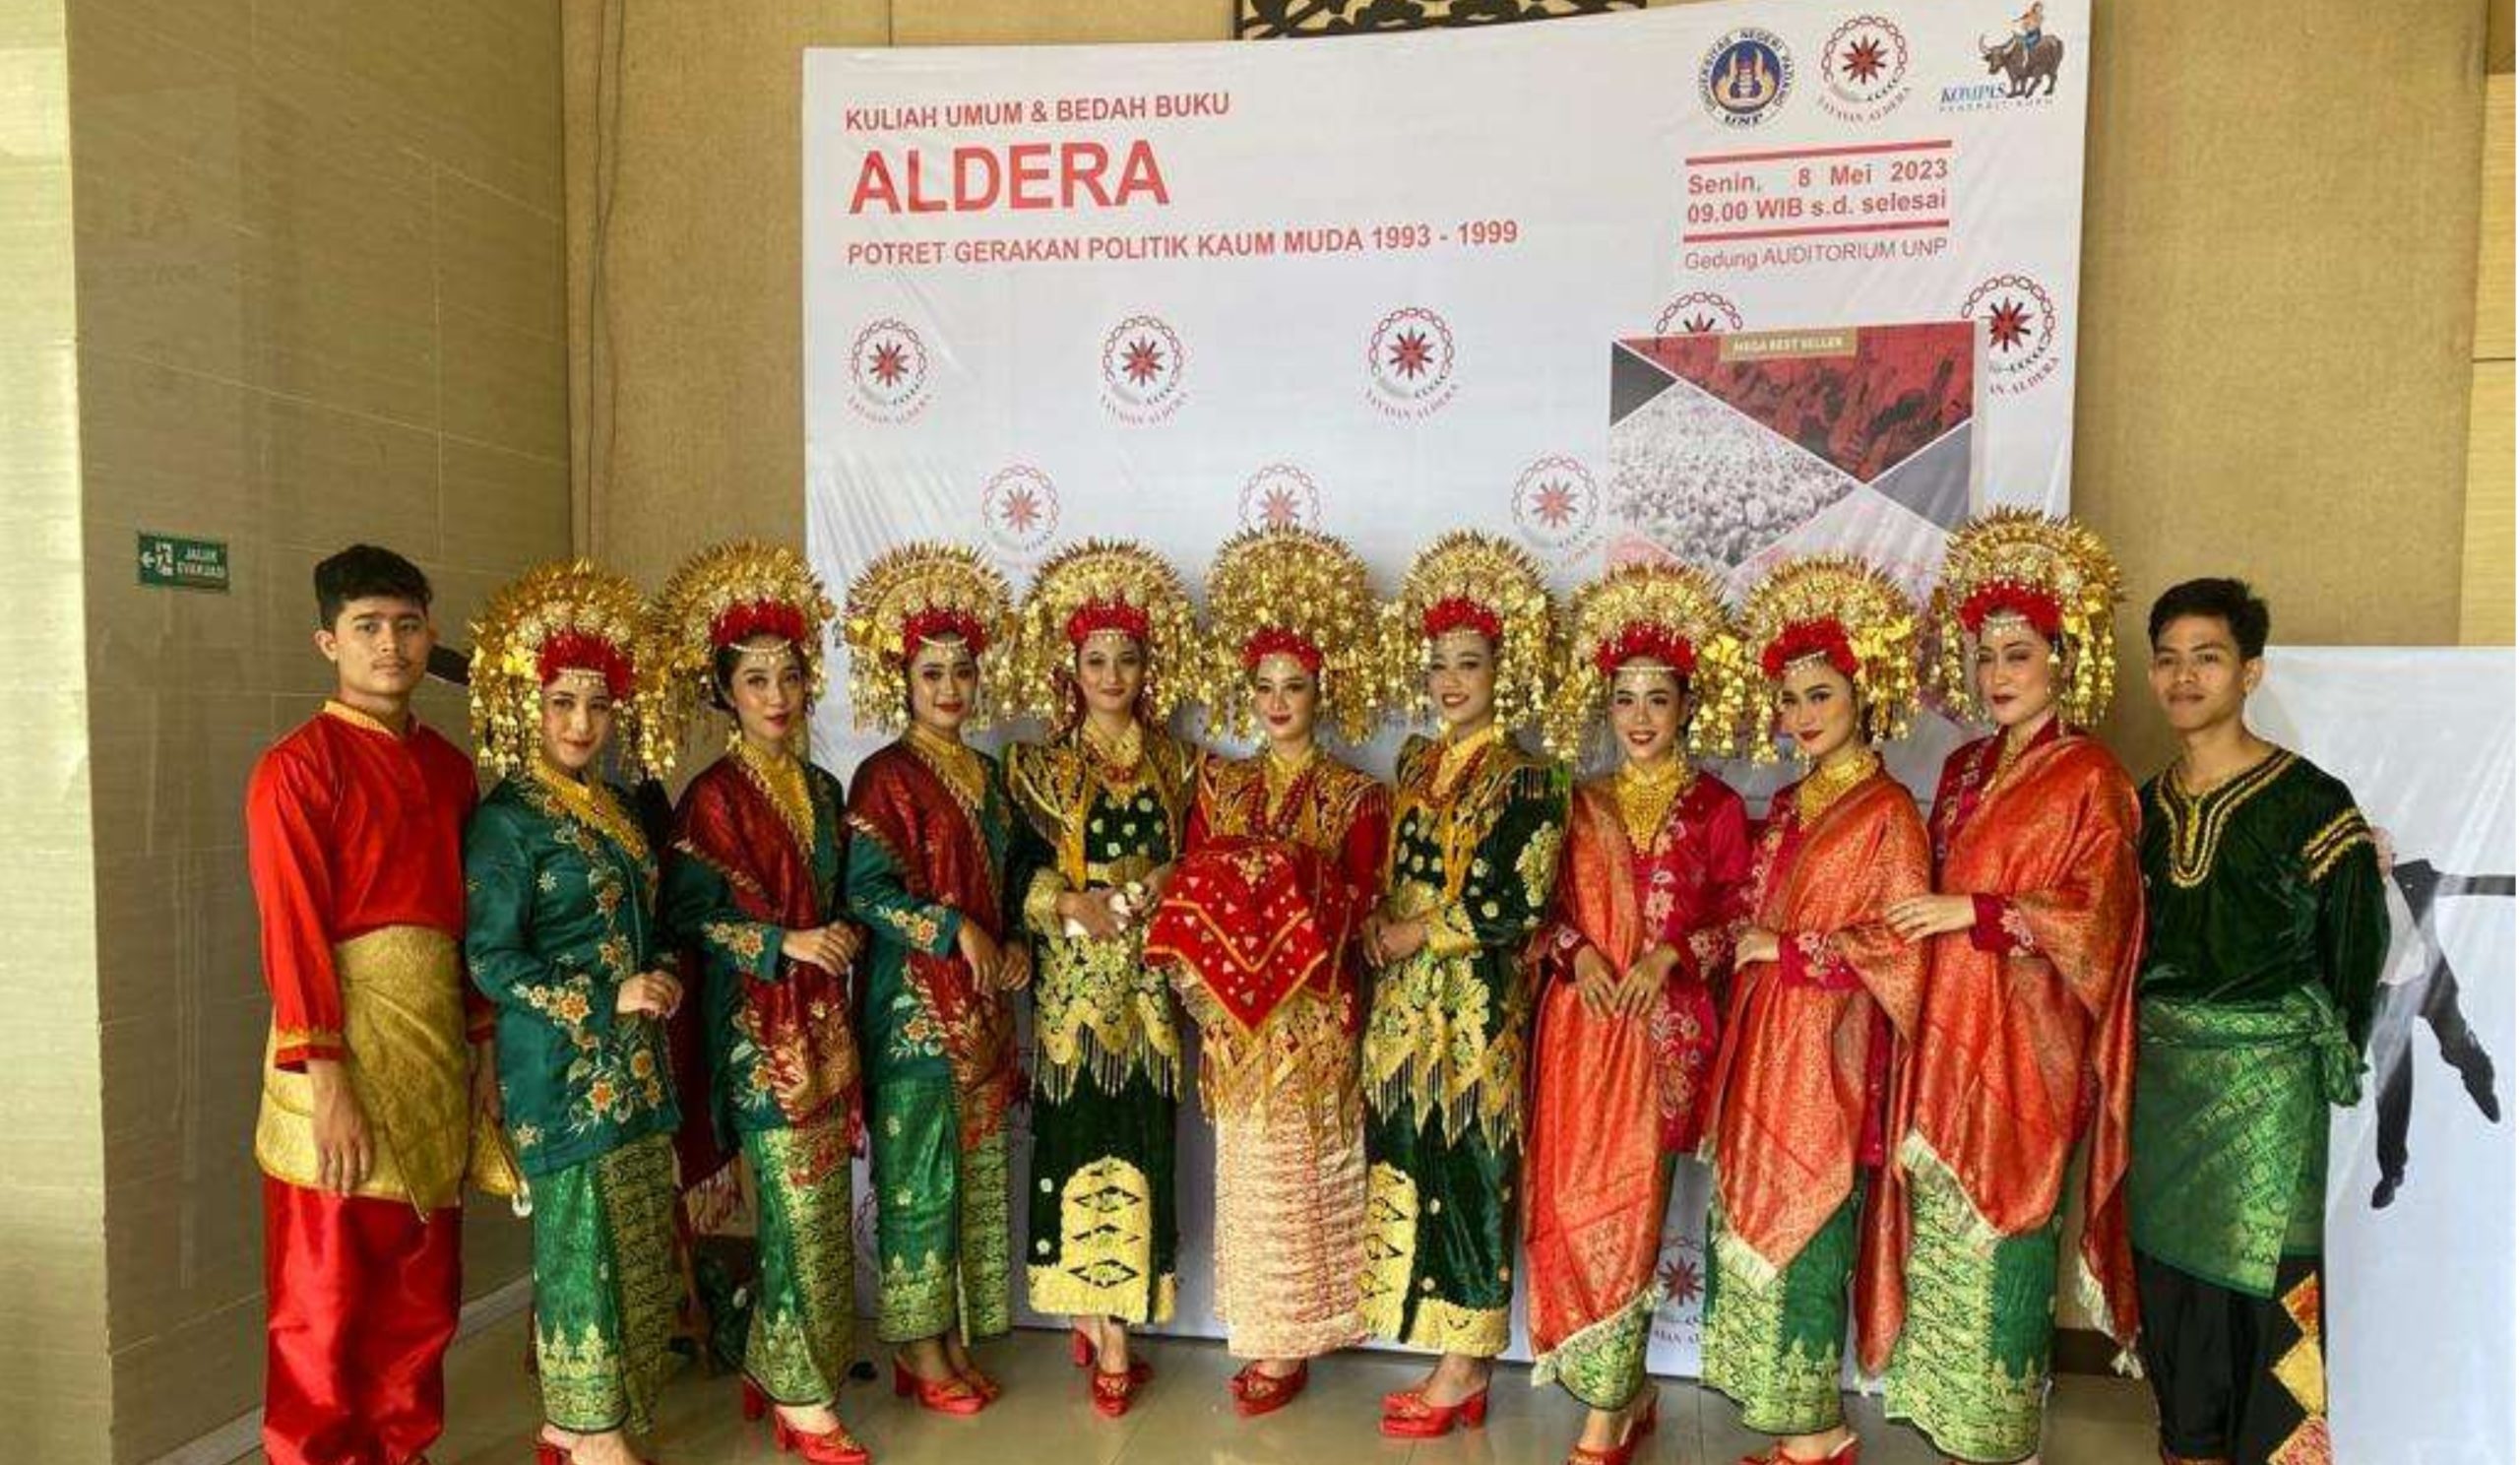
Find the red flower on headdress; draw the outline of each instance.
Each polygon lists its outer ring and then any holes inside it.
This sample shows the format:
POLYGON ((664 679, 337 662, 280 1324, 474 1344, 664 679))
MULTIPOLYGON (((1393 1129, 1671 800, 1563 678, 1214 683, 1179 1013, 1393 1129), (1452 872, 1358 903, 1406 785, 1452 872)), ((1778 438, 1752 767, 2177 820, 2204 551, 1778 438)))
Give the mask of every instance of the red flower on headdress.
POLYGON ((1593 661, 1605 678, 1613 675, 1617 669, 1633 659, 1646 658, 1670 668, 1684 680, 1693 674, 1697 659, 1693 644, 1683 635, 1646 621, 1629 622, 1597 647, 1593 661))
POLYGON ((1843 625, 1833 618, 1791 622, 1761 651, 1761 668, 1768 680, 1781 679, 1790 665, 1813 655, 1824 656, 1830 665, 1852 680, 1856 676, 1858 666, 1843 625))
POLYGON ((973 656, 977 657, 985 651, 987 643, 986 631, 980 620, 970 612, 935 605, 905 617, 902 635, 902 655, 906 660, 915 655, 919 646, 931 641, 959 640, 965 643, 973 656))
POLYGON ((2008 581, 1990 581, 1974 590, 1960 608, 1960 618, 1967 631, 1977 634, 1990 615, 2009 612, 2025 619, 2045 638, 2052 642, 2058 634, 2061 621, 2061 605, 2053 596, 2034 586, 2008 581))
POLYGON ((1323 652, 1310 640, 1285 627, 1265 626, 1247 638, 1241 650, 1241 661, 1246 671, 1256 669, 1263 660, 1271 656, 1291 657, 1302 665, 1307 673, 1318 674, 1323 661, 1323 652))
POLYGON ((616 701, 629 697, 632 679, 632 666, 628 657, 610 641, 587 631, 567 630, 544 639, 536 656, 537 681, 547 686, 565 669, 593 670, 601 674, 609 693, 616 701))
POLYGON ((802 646, 808 640, 805 615, 798 607, 774 600, 764 600, 729 606, 711 625, 710 638, 713 646, 723 648, 763 636, 769 636, 802 646))
POLYGON ((1432 640, 1458 630, 1476 630, 1491 643, 1501 641, 1502 623, 1495 611, 1466 597, 1455 596, 1439 600, 1427 607, 1420 622, 1424 639, 1432 640))
POLYGON ((1118 632, 1143 645, 1149 640, 1150 620, 1145 610, 1120 601, 1088 601, 1070 615, 1064 629, 1071 645, 1081 646, 1093 635, 1103 632, 1118 632))

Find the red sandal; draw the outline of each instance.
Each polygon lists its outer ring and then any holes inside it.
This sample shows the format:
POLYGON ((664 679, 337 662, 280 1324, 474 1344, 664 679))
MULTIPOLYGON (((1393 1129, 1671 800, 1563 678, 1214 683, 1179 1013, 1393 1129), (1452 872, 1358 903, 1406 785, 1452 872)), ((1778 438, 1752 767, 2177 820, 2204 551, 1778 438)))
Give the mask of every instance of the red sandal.
POLYGON ((1564 1465, 1630 1465, 1643 1440, 1655 1432, 1659 1421, 1659 1396, 1649 1393, 1643 1408, 1630 1419, 1624 1439, 1611 1447, 1597 1449, 1578 1444, 1570 1448, 1564 1465))
POLYGON ((1129 1411, 1135 1394, 1152 1374, 1142 1363, 1133 1362, 1128 1369, 1107 1374, 1096 1367, 1090 1374, 1092 1406, 1106 1418, 1120 1418, 1129 1411))
POLYGON ((959 1374, 950 1374, 946 1378, 931 1380, 912 1372, 896 1358, 894 1362, 894 1392, 898 1397, 914 1398, 921 1409, 956 1417, 970 1417, 987 1407, 990 1398, 959 1374))
POLYGON ((1860 1440, 1851 1433, 1849 1438, 1837 1449, 1824 1456, 1802 1457, 1788 1454, 1780 1441, 1773 1441, 1766 1452, 1741 1457, 1738 1465, 1858 1465, 1860 1440))
POLYGON ((1256 1361, 1232 1375, 1228 1387, 1233 1397, 1235 1413, 1243 1418, 1256 1418, 1284 1408, 1302 1393, 1308 1382, 1308 1361, 1298 1361, 1296 1369, 1290 1374, 1276 1375, 1264 1371, 1256 1361))
POLYGON ((869 1465, 872 1454, 840 1425, 818 1434, 806 1434, 790 1426, 784 1419, 773 1416, 774 1443, 780 1452, 796 1454, 803 1465, 869 1465))
POLYGON ((1397 1400, 1386 1404, 1380 1423, 1380 1432, 1387 1437, 1421 1439, 1445 1436, 1458 1425, 1467 1430, 1484 1427, 1489 1397, 1488 1387, 1484 1386, 1453 1405, 1430 1405, 1418 1390, 1408 1391, 1397 1400))

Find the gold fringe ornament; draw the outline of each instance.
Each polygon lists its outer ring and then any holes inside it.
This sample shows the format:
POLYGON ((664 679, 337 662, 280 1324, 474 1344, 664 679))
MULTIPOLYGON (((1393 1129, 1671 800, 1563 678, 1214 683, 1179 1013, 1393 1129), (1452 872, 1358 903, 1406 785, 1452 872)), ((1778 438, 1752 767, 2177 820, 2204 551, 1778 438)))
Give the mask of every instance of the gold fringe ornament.
POLYGON ((850 653, 849 690, 855 727, 898 735, 909 724, 907 669, 918 646, 939 639, 965 642, 981 668, 980 696, 965 726, 976 731, 988 727, 993 711, 992 676, 1013 627, 1011 592, 1004 578, 974 549, 937 542, 917 542, 891 549, 866 566, 850 586, 839 634, 850 653))
POLYGON ((1088 640, 1098 635, 1121 635, 1137 643, 1146 660, 1141 705, 1147 726, 1162 728, 1183 701, 1195 696, 1199 653, 1196 621, 1187 591, 1178 573, 1155 551, 1132 541, 1091 540, 1055 554, 1038 570, 1018 611, 1016 633, 1005 657, 1006 705, 1060 732, 1081 716, 1081 699, 1073 696, 1075 657, 1088 640))
POLYGON ((1715 578, 1694 566, 1638 563, 1613 570, 1583 587, 1568 605, 1563 670, 1550 703, 1544 732, 1550 752, 1561 759, 1577 758, 1588 735, 1604 724, 1609 692, 1620 667, 1643 662, 1675 671, 1690 693, 1693 707, 1681 736, 1688 752, 1711 757, 1733 756, 1741 729, 1750 721, 1757 691, 1745 671, 1738 634, 1715 578))
MULTIPOLYGON (((1918 706, 1918 615, 1910 597, 1884 573, 1851 554, 1829 554, 1787 559, 1774 566, 1752 591, 1738 617, 1752 669, 1770 698, 1792 668, 1814 657, 1826 659, 1853 681, 1859 705, 1862 736, 1873 745, 1897 739, 1907 732, 1918 706)), ((1746 708, 1745 737, 1754 762, 1773 762, 1778 754, 1766 697, 1746 708)))
POLYGON ((1428 713, 1424 689, 1427 651, 1434 640, 1457 629, 1478 629, 1496 650, 1496 720, 1506 730, 1538 722, 1546 708, 1548 676, 1554 666, 1554 607, 1537 565, 1522 549, 1495 536, 1474 531, 1454 531, 1425 547, 1413 560, 1397 599, 1385 605, 1381 655, 1387 705, 1428 713))
POLYGON ((718 650, 767 637, 792 649, 802 664, 809 703, 825 691, 823 638, 836 606, 802 556, 789 546, 738 540, 705 549, 684 562, 655 601, 640 666, 652 685, 657 727, 649 745, 648 768, 658 778, 667 777, 694 717, 717 702, 713 664, 718 650))
POLYGON ((651 704, 636 674, 638 644, 645 617, 645 600, 632 582, 580 558, 538 565, 495 593, 470 628, 473 643, 468 681, 476 761, 494 776, 504 776, 530 765, 540 754, 542 691, 546 685, 566 679, 604 689, 611 696, 615 717, 613 746, 629 750, 625 763, 643 762, 654 733, 651 704))
POLYGON ((1982 721, 1989 719, 1971 675, 1971 644, 1988 621, 2013 618, 2028 622, 2053 649, 2058 659, 2057 711, 2068 725, 2089 729, 2105 717, 2114 696, 2116 657, 2113 613, 2122 596, 2120 571, 2104 542, 2083 523, 2018 508, 2001 508, 1971 518, 1951 538, 1929 613, 1933 645, 1927 668, 1933 693, 1950 709, 1972 709, 1982 721))
POLYGON ((1384 709, 1377 659, 1377 610, 1364 560, 1343 541, 1308 530, 1286 528, 1242 532, 1221 546, 1208 576, 1208 628, 1200 660, 1200 693, 1213 730, 1228 737, 1249 738, 1258 734, 1249 677, 1264 656, 1291 655, 1310 669, 1320 689, 1319 724, 1353 745, 1368 739, 1384 709))

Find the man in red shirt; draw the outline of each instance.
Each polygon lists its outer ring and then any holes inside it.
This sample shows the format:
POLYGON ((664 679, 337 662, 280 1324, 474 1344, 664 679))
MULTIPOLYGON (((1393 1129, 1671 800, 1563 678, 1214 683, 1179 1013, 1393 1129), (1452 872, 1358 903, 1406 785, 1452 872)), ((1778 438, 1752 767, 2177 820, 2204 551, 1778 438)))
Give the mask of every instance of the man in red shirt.
POLYGON ((476 1120, 496 1112, 488 1010, 461 978, 464 903, 460 840, 476 792, 470 759, 409 710, 434 643, 428 581, 412 563, 386 549, 355 544, 316 566, 317 647, 338 671, 338 691, 319 713, 269 749, 253 770, 246 806, 250 871, 261 919, 263 966, 275 1006, 254 1148, 264 1177, 269 1343, 264 1443, 272 1465, 411 1465, 442 1432, 444 1359, 460 1306, 460 1199, 476 1120))

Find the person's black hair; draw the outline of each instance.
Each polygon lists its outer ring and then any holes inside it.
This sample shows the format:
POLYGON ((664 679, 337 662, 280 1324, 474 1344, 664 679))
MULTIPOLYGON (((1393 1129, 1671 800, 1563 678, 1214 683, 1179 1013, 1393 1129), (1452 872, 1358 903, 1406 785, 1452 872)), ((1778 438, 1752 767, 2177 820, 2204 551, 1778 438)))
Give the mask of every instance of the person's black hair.
MULTIPOLYGON (((745 647, 740 643, 718 646, 712 653, 712 699, 717 710, 731 714, 734 710, 731 700, 731 683, 745 654, 745 647)), ((783 643, 796 660, 799 672, 804 672, 805 667, 801 649, 791 642, 783 643)))
POLYGON ((2156 646, 2168 624, 2184 617, 2216 618, 2226 623, 2244 661, 2261 658, 2270 633, 2271 617, 2267 605, 2245 582, 2233 578, 2212 577, 2188 580, 2169 588, 2153 603, 2148 619, 2148 640, 2156 646))
POLYGON ((409 559, 387 548, 357 542, 317 563, 312 578, 321 627, 332 628, 347 603, 364 598, 391 598, 413 602, 425 611, 431 604, 433 592, 424 573, 409 559))

